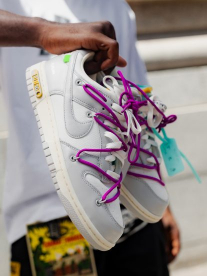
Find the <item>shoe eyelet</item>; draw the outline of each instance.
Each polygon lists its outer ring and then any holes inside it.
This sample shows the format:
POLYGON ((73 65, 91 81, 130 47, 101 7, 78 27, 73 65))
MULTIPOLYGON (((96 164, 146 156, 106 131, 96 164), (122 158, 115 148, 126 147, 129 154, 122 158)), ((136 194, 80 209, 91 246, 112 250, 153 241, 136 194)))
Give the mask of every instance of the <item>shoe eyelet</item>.
POLYGON ((103 106, 102 110, 104 111, 105 109, 103 106))
POLYGON ((82 80, 78 79, 75 81, 76 86, 77 85, 78 86, 82 86, 82 80))
POLYGON ((76 162, 77 160, 78 159, 74 156, 70 156, 70 160, 73 162, 76 162))
POLYGON ((102 205, 97 198, 96 203, 96 205, 99 207, 102 205))
POLYGON ((86 114, 88 118, 92 118, 93 117, 91 112, 89 110, 86 114))
POLYGON ((102 198, 98 199, 96 199, 96 204, 98 207, 102 206, 105 202, 107 200, 102 200, 102 198))

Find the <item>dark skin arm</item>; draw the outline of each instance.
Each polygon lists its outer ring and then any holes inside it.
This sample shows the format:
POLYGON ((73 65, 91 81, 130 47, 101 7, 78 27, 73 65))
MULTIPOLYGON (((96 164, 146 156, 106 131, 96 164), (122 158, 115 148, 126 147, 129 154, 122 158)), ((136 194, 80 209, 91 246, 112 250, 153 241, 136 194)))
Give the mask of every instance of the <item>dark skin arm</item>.
POLYGON ((24 17, 1 10, 0 11, 0 47, 23 46, 43 48, 52 54, 60 54, 80 49, 85 49, 95 51, 94 59, 86 65, 86 70, 88 74, 96 73, 101 70, 105 71, 115 66, 126 67, 126 62, 123 58, 119 56, 119 46, 116 37, 113 25, 109 22, 79 23, 72 24, 72 23, 65 24, 55 23, 39 18, 34 18, 24 17))
POLYGON ((168 263, 171 263, 177 256, 180 250, 181 245, 180 240, 180 234, 178 226, 174 217, 169 207, 166 210, 162 219, 162 223, 164 228, 165 238, 166 252, 168 260, 168 263))

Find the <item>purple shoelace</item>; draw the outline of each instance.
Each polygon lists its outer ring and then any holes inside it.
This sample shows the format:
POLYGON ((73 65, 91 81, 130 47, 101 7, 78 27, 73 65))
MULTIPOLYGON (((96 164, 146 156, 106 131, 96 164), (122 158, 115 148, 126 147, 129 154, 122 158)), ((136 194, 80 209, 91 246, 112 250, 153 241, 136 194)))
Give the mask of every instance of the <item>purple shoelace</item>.
MULTIPOLYGON (((128 152, 128 161, 134 166, 140 167, 146 169, 156 169, 158 173, 160 179, 146 175, 139 174, 131 172, 128 172, 129 175, 150 179, 159 182, 162 186, 166 185, 162 181, 160 170, 160 165, 158 160, 156 156, 151 152, 140 147, 141 137, 140 132, 138 135, 133 133, 130 128, 130 136, 131 140, 127 145, 121 137, 103 122, 98 118, 101 118, 108 121, 121 130, 121 132, 125 132, 126 128, 122 125, 116 115, 111 108, 110 109, 106 103, 108 99, 100 92, 90 84, 86 84, 82 87, 86 93, 101 105, 102 105, 104 109, 108 111, 109 115, 104 114, 99 112, 94 115, 94 120, 105 129, 110 132, 114 134, 122 144, 121 148, 97 149, 85 148, 78 151, 76 155, 76 159, 81 163, 85 165, 89 166, 96 170, 108 179, 114 183, 101 198, 99 201, 100 204, 113 202, 115 200, 119 197, 122 179, 122 172, 118 180, 113 177, 100 168, 94 164, 81 158, 80 155, 84 152, 107 152, 109 153, 117 151, 122 151, 128 152), (149 155, 154 158, 156 164, 152 166, 136 163, 139 157, 140 151, 145 153, 149 155), (117 187, 117 193, 113 196, 107 200, 108 195, 117 187), (136 152, 134 159, 132 160, 131 156, 134 148, 136 152)), ((141 125, 145 124, 149 131, 152 131, 148 125, 146 119, 139 115, 139 110, 142 106, 146 106, 148 101, 152 104, 157 111, 161 114, 163 118, 158 128, 159 130, 164 127, 168 124, 174 122, 176 119, 176 115, 171 115, 167 117, 165 115, 147 95, 142 89, 135 84, 125 79, 121 71, 117 71, 120 77, 116 77, 116 79, 122 82, 124 87, 124 92, 122 92, 119 98, 119 105, 123 108, 122 112, 124 115, 127 124, 128 126, 128 121, 127 110, 131 111, 136 119, 141 125), (142 95, 146 99, 140 101, 136 100, 131 90, 131 86, 137 89, 142 95)))
MULTIPOLYGON (((105 203, 109 203, 115 200, 119 197, 120 193, 121 184, 122 178, 122 172, 118 180, 114 178, 103 170, 94 164, 90 162, 85 160, 80 157, 83 152, 107 152, 109 153, 117 151, 123 151, 128 152, 128 146, 122 138, 118 135, 109 127, 102 122, 99 118, 101 118, 108 121, 121 130, 121 132, 125 132, 126 128, 122 125, 116 115, 111 108, 110 109, 106 103, 108 99, 100 92, 90 84, 85 84, 83 87, 84 91, 91 97, 101 105, 102 105, 104 109, 108 111, 109 116, 105 114, 99 112, 94 115, 94 120, 105 129, 110 132, 114 134, 119 140, 122 144, 121 148, 97 149, 85 148, 78 151, 76 155, 76 160, 85 165, 89 166, 96 170, 104 176, 114 183, 101 198, 98 203, 100 204, 105 203), (107 200, 107 196, 117 187, 117 193, 113 196, 107 200)), ((122 112, 123 112, 127 123, 128 123, 127 116, 127 109, 131 109, 135 117, 137 118, 138 105, 132 93, 127 84, 125 84, 125 80, 122 74, 120 74, 121 79, 122 79, 124 84, 125 90, 120 96, 119 103, 122 108, 123 108, 122 112), (124 94, 127 98, 127 102, 126 100, 123 104, 124 98, 124 94)), ((139 147, 136 143, 136 138, 133 132, 131 130, 130 134, 132 141, 128 155, 128 159, 131 161, 130 157, 134 147, 138 148, 139 147)), ((132 162, 137 162, 139 155, 137 154, 132 162)))
MULTIPOLYGON (((154 169, 157 171, 159 178, 153 177, 145 174, 141 174, 133 172, 128 171, 127 175, 131 175, 133 176, 147 179, 155 181, 159 183, 163 186, 165 186, 165 184, 162 180, 162 178, 160 170, 160 164, 157 157, 151 152, 140 147, 140 137, 141 135, 139 133, 138 138, 138 142, 136 146, 135 145, 133 142, 133 146, 137 151, 136 156, 138 155, 139 157, 139 152, 142 152, 148 155, 154 159, 155 163, 155 165, 153 166, 132 162, 128 159, 130 161, 131 165, 137 167, 145 169, 154 170, 154 169)), ((138 110, 141 106, 145 106, 147 105, 147 101, 151 103, 156 110, 161 114, 163 119, 162 120, 158 127, 157 127, 159 132, 162 128, 163 128, 169 124, 174 122, 177 118, 177 116, 175 115, 171 115, 167 117, 156 105, 141 88, 132 82, 127 80, 124 80, 124 86, 126 85, 128 89, 132 90, 131 89, 130 86, 131 86, 137 89, 145 99, 144 101, 137 101, 137 103, 131 103, 136 105, 138 110)), ((149 131, 153 133, 151 128, 149 126, 146 119, 139 115, 135 117, 139 120, 140 126, 145 125, 148 130, 149 131)), ((123 74, 121 78, 117 78, 115 79, 119 80, 123 81, 123 74)))

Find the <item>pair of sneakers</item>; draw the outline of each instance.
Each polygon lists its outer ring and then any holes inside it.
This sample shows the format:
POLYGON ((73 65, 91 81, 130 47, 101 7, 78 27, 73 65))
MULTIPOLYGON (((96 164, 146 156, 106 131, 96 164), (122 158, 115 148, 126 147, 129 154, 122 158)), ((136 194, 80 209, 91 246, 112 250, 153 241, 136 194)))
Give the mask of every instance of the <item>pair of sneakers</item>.
POLYGON ((151 129, 166 124, 168 119, 164 116, 165 107, 158 98, 151 95, 151 89, 146 86, 142 89, 124 78, 121 72, 115 73, 107 76, 102 72, 89 77, 84 70, 84 64, 93 57, 93 53, 81 50, 54 57, 48 61, 37 64, 27 69, 26 76, 29 94, 36 118, 44 151, 53 182, 61 201, 69 216, 80 232, 94 248, 104 251, 112 248, 123 233, 124 227, 120 207, 120 201, 139 218, 147 222, 156 222, 160 220, 168 204, 168 195, 164 184, 161 179, 159 167, 160 159, 159 151, 151 129))

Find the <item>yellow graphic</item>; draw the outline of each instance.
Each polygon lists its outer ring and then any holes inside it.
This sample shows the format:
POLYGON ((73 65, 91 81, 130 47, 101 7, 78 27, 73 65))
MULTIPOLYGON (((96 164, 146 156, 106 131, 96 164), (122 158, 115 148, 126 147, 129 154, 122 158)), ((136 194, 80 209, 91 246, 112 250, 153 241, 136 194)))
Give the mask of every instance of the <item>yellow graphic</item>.
POLYGON ((45 254, 41 256, 41 259, 45 261, 45 262, 49 262, 53 261, 57 259, 59 255, 61 256, 67 253, 68 253, 68 249, 71 253, 79 252, 79 253, 84 250, 85 245, 89 246, 89 243, 85 240, 77 229, 71 221, 65 220, 60 223, 60 229, 62 233, 60 234, 64 234, 64 232, 67 232, 63 236, 56 240, 53 240, 49 237, 48 232, 48 226, 45 226, 34 228, 28 232, 29 238, 30 238, 31 246, 32 250, 35 250, 40 243, 42 246, 42 252, 45 254), (68 247, 69 244, 70 248, 69 250, 68 247))
POLYGON ((41 98, 43 94, 42 91, 39 78, 39 74, 37 70, 35 70, 32 72, 32 76, 33 88, 36 94, 37 99, 38 98, 41 98))
POLYGON ((51 221, 44 223, 40 223, 28 226, 27 236, 28 246, 33 274, 34 276, 43 275, 46 271, 52 275, 81 275, 96 276, 96 271, 93 253, 89 246, 89 244, 83 237, 72 222, 67 218, 62 218, 57 220, 51 221))
POLYGON ((17 262, 11 262, 10 265, 11 274, 9 275, 14 276, 20 276, 20 274, 21 264, 17 262))

